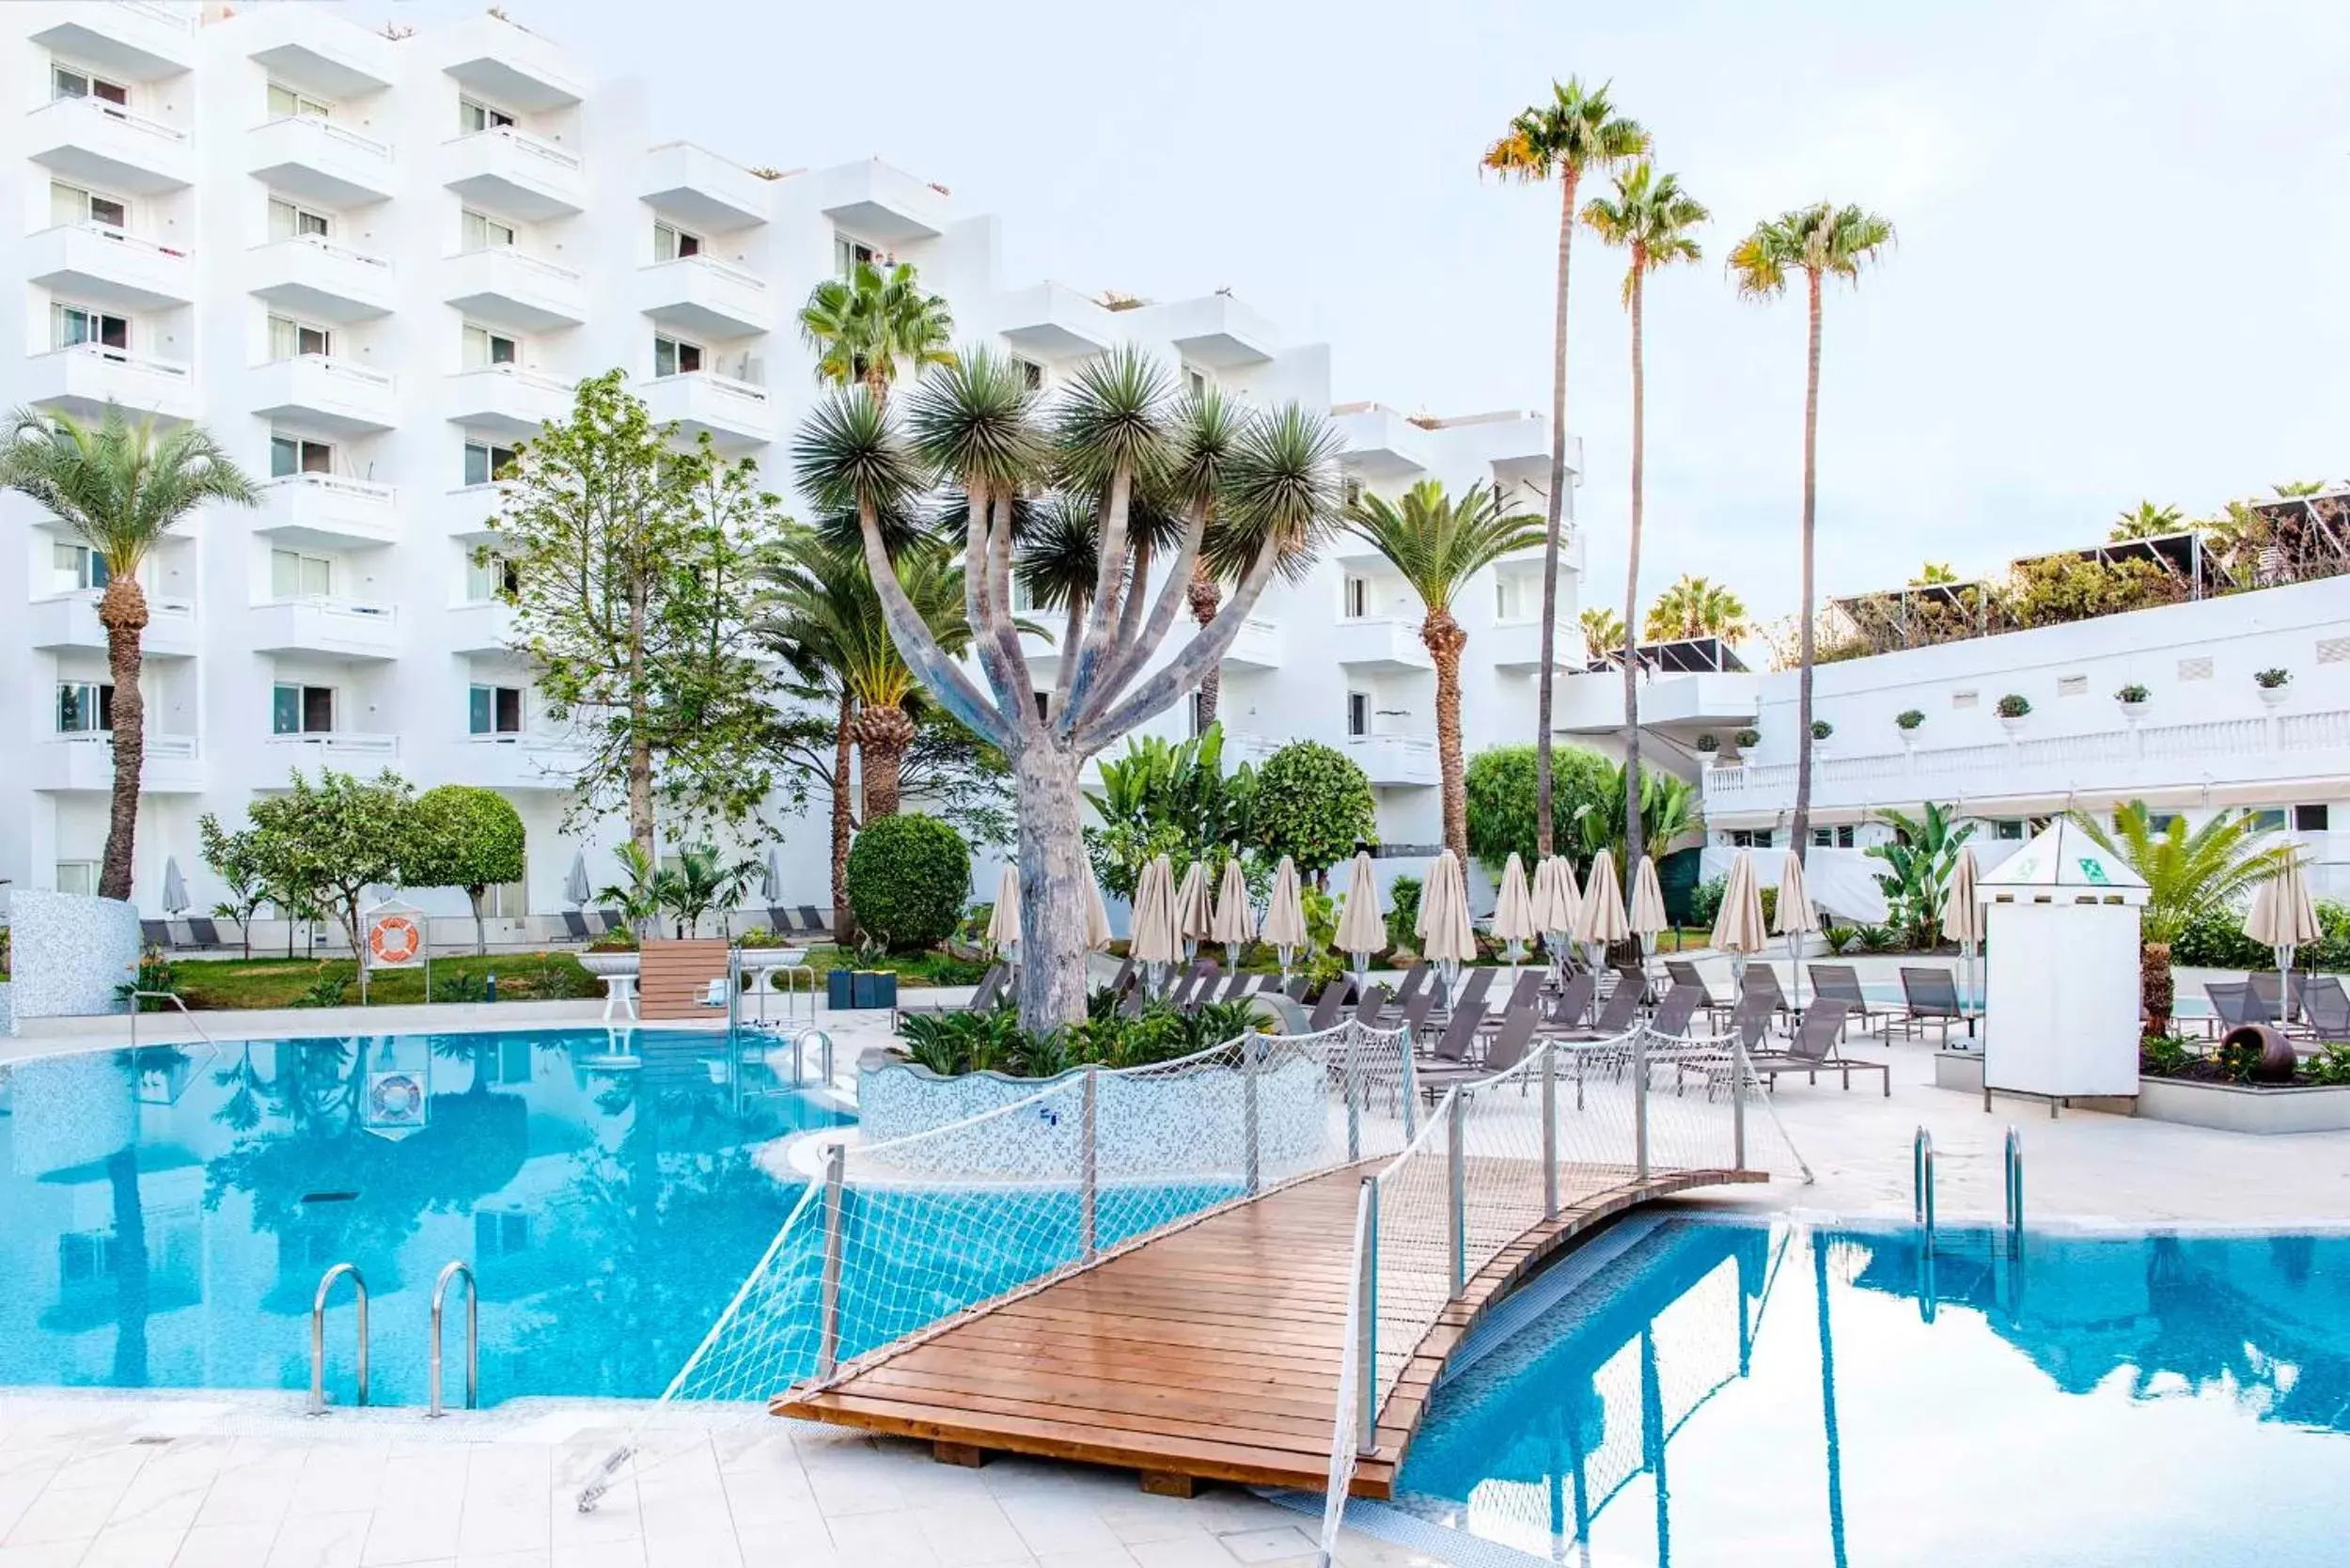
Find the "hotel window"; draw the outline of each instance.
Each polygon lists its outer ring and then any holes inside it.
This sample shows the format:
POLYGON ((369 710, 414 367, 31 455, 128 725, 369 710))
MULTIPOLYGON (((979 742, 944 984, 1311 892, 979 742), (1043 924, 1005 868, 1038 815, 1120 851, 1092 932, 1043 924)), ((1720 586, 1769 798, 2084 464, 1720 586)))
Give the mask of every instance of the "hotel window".
POLYGON ((1371 698, 1368 693, 1349 692, 1346 698, 1346 734, 1350 737, 1365 737, 1371 733, 1371 698))
POLYGON ((2281 832, 2286 828, 2287 813, 2284 808, 2260 808, 2249 811, 2249 815, 2252 830, 2256 832, 2281 832))
POLYGON ((836 273, 844 277, 853 275, 857 265, 869 264, 878 266, 885 265, 885 259, 876 248, 844 234, 836 233, 836 273))
POLYGON ((271 477, 281 478, 301 474, 326 474, 332 472, 334 450, 332 444, 295 436, 273 434, 271 444, 271 477))
POLYGON ((334 337, 331 329, 273 314, 268 318, 269 357, 274 362, 306 356, 331 357, 334 351, 334 337))
POLYGON ((1824 826, 1813 829, 1812 839, 1814 847, 1826 847, 1849 849, 1855 847, 1855 827, 1849 823, 1833 826, 1824 826))
POLYGON ((269 238, 274 242, 303 238, 327 239, 332 235, 332 215, 306 209, 280 198, 271 197, 268 204, 269 238))
POLYGON ((695 256, 702 251, 702 241, 698 236, 679 229, 667 224, 658 222, 654 225, 653 239, 654 261, 665 262, 695 256))
POLYGON ((56 732, 67 734, 109 731, 112 727, 113 684, 99 682, 59 682, 56 689, 56 732))
POLYGON ((273 732, 278 734, 328 733, 334 730, 334 692, 332 688, 293 683, 276 683, 273 690, 273 732))
POLYGON ((267 108, 270 118, 329 118, 333 112, 333 104, 314 98, 293 88, 273 82, 267 86, 267 108))
POLYGON ((55 864, 55 890, 60 893, 86 897, 95 895, 99 868, 97 861, 60 861, 55 864))
POLYGON ((1342 579, 1342 617, 1346 619, 1363 619, 1368 615, 1369 594, 1368 578, 1351 573, 1342 579))
POLYGON ((469 689, 469 733, 474 735, 518 734, 523 730, 523 691, 518 687, 474 684, 469 689))
POLYGON ((466 486, 483 485, 509 476, 519 457, 515 447, 469 441, 464 446, 463 482, 466 486))
POLYGON ((331 595, 334 572, 331 558, 290 550, 276 549, 271 552, 271 590, 273 599, 283 600, 325 598, 331 595))
POLYGON ((2293 808, 2295 830, 2298 832, 2326 832, 2329 830, 2329 817, 2328 807, 2326 803, 2297 805, 2293 808))
POLYGON ((522 1254, 530 1248, 531 1216, 526 1213, 477 1209, 474 1215, 476 1231, 475 1253, 477 1258, 494 1258, 522 1254))
POLYGON ((91 224, 117 230, 127 228, 127 203, 122 200, 54 180, 51 186, 52 223, 59 226, 91 224))
POLYGON ((515 244, 516 231, 510 225, 468 209, 461 213, 461 250, 466 254, 498 248, 510 248, 515 244))
POLYGON ((654 375, 662 377, 698 372, 702 368, 703 352, 700 346, 690 342, 657 336, 654 340, 654 375))
POLYGON ((1993 838, 1998 840, 2021 841, 2025 837, 2025 823, 2016 819, 1998 820, 1993 823, 1993 838))
POLYGON ((500 600, 510 601, 518 591, 518 575, 512 564, 495 552, 469 554, 466 560, 465 599, 468 604, 481 604, 500 600))
POLYGON ((1014 363, 1018 366, 1026 387, 1032 391, 1042 390, 1044 384, 1045 368, 1039 363, 1015 357, 1014 363))
POLYGON ((102 555, 79 542, 58 541, 52 545, 52 592, 64 593, 103 588, 109 580, 107 564, 102 555))
POLYGON ((513 126, 516 121, 511 114, 469 99, 461 99, 459 117, 462 133, 470 133, 513 126))
POLYGON ((1190 396, 1195 399, 1203 399, 1211 383, 1207 373, 1188 365, 1183 365, 1183 369, 1184 384, 1190 396))
POLYGON ((53 65, 53 100, 92 98, 119 106, 127 107, 129 97, 128 87, 72 67, 53 65))
POLYGON ((1772 848, 1773 831, 1768 829, 1739 829, 1730 831, 1729 837, 1732 847, 1743 848, 1772 848))
POLYGON ((513 365, 519 361, 519 342, 512 336, 477 325, 467 324, 462 327, 462 365, 467 369, 513 365))
POLYGON ((52 307, 52 348, 65 349, 93 344, 108 350, 129 351, 129 334, 128 318, 71 305, 55 304, 52 307))

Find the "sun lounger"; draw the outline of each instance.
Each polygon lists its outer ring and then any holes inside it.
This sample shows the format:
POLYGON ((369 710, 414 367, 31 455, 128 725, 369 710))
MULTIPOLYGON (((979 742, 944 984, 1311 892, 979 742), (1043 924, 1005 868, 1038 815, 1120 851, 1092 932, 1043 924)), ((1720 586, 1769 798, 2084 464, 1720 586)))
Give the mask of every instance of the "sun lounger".
POLYGON ((199 949, 217 949, 223 945, 214 921, 209 917, 190 917, 187 921, 191 945, 199 949))
POLYGON ((2311 976, 2302 982, 2301 1000, 2314 1040, 2326 1043, 2350 1042, 2350 993, 2339 979, 2331 975, 2311 976))
POLYGON ((1605 1001, 1590 1028, 1585 1030, 1547 1031, 1568 1039, 1592 1040, 1612 1038, 1626 1034, 1637 1024, 1640 1002, 1640 988, 1636 985, 1620 985, 1605 1001))
POLYGON ((1587 971, 1569 977, 1552 1004, 1542 1026, 1545 1033, 1559 1033, 1579 1030, 1584 1027, 1595 994, 1596 979, 1587 971))
POLYGON ((169 921, 164 920, 149 920, 141 919, 140 924, 143 946, 169 949, 174 944, 169 921))
POLYGON ((1649 1024, 1652 1033, 1664 1038, 1680 1039, 1688 1036, 1690 1024, 1700 1004, 1700 996, 1688 987, 1676 983, 1668 991, 1649 1024))
POLYGON ((1341 1011, 1353 997, 1354 988, 1352 980, 1341 975, 1324 986, 1308 1020, 1307 1033, 1321 1033, 1336 1027, 1341 1011))
POLYGON ((1774 1011, 1792 1011, 1792 1007, 1776 976, 1776 972, 1767 962, 1754 961, 1747 964, 1742 980, 1741 999, 1750 995, 1759 995, 1769 998, 1774 1011))
POLYGON ((1885 1063, 1845 1057, 1837 1050, 1838 1038, 1846 1025, 1847 1004, 1833 998, 1818 1000, 1808 1011, 1784 1050, 1750 1053, 1747 1058, 1748 1070, 1762 1080, 1766 1090, 1774 1088, 1778 1074, 1802 1072, 1814 1084, 1821 1070, 1841 1073, 1844 1089, 1849 1090, 1853 1071, 1875 1071, 1880 1074, 1885 1097, 1889 1097, 1889 1067, 1885 1063))
POLYGON ((904 1018, 911 1015, 988 1011, 998 1005, 1004 986, 1008 983, 1011 972, 1009 965, 999 963, 992 965, 986 970, 969 1000, 962 1004, 937 1004, 916 1007, 898 1007, 892 1012, 892 1029, 896 1029, 904 1018))
POLYGON ((1483 1009, 1495 976, 1498 971, 1491 967, 1477 967, 1468 970, 1466 979, 1460 983, 1457 993, 1449 1005, 1439 1009, 1435 1016, 1440 1020, 1449 1019, 1452 1012, 1466 1007, 1483 1009))
POLYGON ((2250 985, 2248 981, 2207 981, 2203 988, 2217 1023, 2216 1032, 2225 1032, 2251 1024, 2268 1022, 2267 1017, 2250 985))
POLYGON ((1540 1024, 1539 1007, 1530 1004, 1511 1009, 1494 1030, 1480 1061, 1452 1060, 1440 1057, 1417 1066, 1415 1075, 1426 1095, 1433 1100, 1456 1084, 1478 1080, 1513 1068, 1525 1059, 1540 1024))
POLYGON ((1175 987, 1169 998, 1171 1005, 1179 1011, 1192 1011, 1212 995, 1221 966, 1212 958, 1200 958, 1195 962, 1190 972, 1175 987))
POLYGON ((1816 963, 1808 965, 1816 998, 1839 1000, 1847 1004, 1847 1019, 1859 1021, 1863 1033, 1878 1032, 1891 1017, 1890 1011, 1869 1002, 1860 984, 1856 966, 1816 963), (1871 1029, 1869 1020, 1872 1017, 1880 1019, 1877 1029, 1871 1029))
POLYGON ((1905 1038, 1914 1031, 1921 1036, 1927 1025, 1939 1025, 1941 1043, 1947 1045, 1951 1024, 1966 1022, 1950 970, 1940 967, 1904 966, 1898 970, 1905 999, 1904 1011, 1888 1022, 1888 1032, 1897 1026, 1905 1038))

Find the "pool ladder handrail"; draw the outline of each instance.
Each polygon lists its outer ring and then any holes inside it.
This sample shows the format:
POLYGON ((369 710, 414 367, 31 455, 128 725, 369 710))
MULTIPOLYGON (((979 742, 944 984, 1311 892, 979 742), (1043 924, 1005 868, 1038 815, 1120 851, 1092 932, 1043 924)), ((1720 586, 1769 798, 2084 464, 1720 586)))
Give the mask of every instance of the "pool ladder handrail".
POLYGON ((132 1004, 129 1015, 130 1050, 139 1049, 136 1035, 140 1002, 149 999, 168 1001, 180 1011, 186 1023, 207 1045, 217 1051, 217 1043, 194 1017, 185 1001, 175 992, 133 988, 125 995, 132 1004))
POLYGON ((1913 1218, 1920 1231, 1923 1250, 1929 1254, 1934 1250, 1935 1227, 1935 1157, 1932 1134, 1921 1123, 1917 1129, 1913 1141, 1913 1218))
POLYGON ((429 1398, 427 1419, 438 1419, 446 1413, 443 1403, 443 1330, 445 1297, 451 1283, 462 1276, 465 1285, 465 1341, 466 1348, 464 1409, 478 1409, 478 1285, 472 1268, 462 1260, 451 1260, 440 1273, 431 1297, 430 1312, 429 1398))
POLYGON ((2012 1123, 2006 1130, 2003 1152, 2004 1195, 2004 1215, 2008 1245, 2011 1251, 2020 1251, 2024 1230, 2024 1161, 2020 1130, 2012 1123))
POLYGON ((323 1317, 332 1286, 339 1277, 350 1276, 355 1292, 357 1349, 356 1369, 356 1406, 368 1405, 369 1386, 368 1372, 368 1290, 358 1265, 347 1261, 333 1264, 322 1276, 315 1296, 311 1317, 311 1380, 309 1416, 323 1416, 327 1410, 324 1389, 324 1339, 323 1317))

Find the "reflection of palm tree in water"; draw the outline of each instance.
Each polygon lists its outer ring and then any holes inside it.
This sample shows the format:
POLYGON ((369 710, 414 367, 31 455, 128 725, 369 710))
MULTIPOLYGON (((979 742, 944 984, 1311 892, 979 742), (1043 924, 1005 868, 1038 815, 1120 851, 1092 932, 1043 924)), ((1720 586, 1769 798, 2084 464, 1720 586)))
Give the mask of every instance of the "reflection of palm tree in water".
POLYGON ((139 1175, 138 1142, 134 1133, 132 1141, 107 1157, 106 1166, 112 1195, 114 1232, 112 1258, 117 1297, 117 1329, 112 1384, 118 1387, 145 1387, 149 1373, 148 1327, 150 1304, 149 1260, 139 1175))

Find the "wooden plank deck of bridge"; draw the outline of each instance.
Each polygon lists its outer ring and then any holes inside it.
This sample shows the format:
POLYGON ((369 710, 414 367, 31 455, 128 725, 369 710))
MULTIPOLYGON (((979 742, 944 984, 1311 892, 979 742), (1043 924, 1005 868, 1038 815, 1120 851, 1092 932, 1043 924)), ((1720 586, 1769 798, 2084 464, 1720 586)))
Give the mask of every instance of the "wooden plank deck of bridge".
MULTIPOLYGON (((1146 1488, 1186 1495, 1198 1479, 1321 1491, 1325 1485, 1342 1356, 1359 1180, 1369 1166, 1329 1172, 1204 1217, 1027 1294, 976 1312, 919 1343, 878 1356, 824 1391, 775 1399, 776 1414, 932 1441, 941 1460, 969 1464, 1001 1450, 1138 1470, 1146 1488)), ((1418 1344, 1378 1419, 1378 1452, 1358 1464, 1353 1489, 1356 1496, 1386 1497, 1446 1357, 1486 1308, 1575 1237, 1631 1206, 1698 1185, 1765 1180, 1760 1172, 1670 1172, 1638 1182, 1630 1170, 1602 1174, 1553 1220, 1539 1223, 1498 1251, 1418 1344)))

